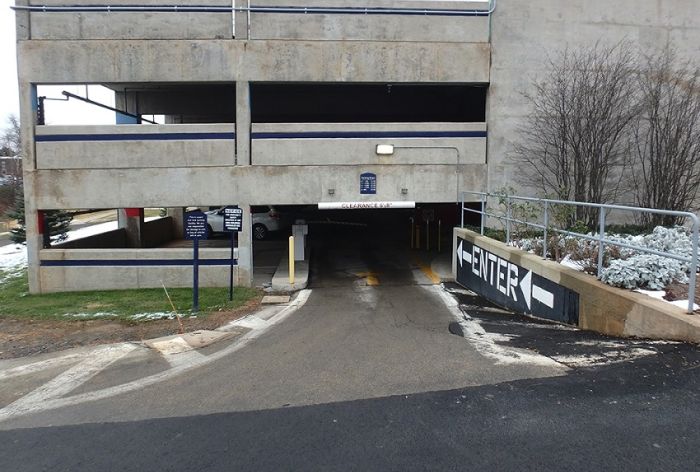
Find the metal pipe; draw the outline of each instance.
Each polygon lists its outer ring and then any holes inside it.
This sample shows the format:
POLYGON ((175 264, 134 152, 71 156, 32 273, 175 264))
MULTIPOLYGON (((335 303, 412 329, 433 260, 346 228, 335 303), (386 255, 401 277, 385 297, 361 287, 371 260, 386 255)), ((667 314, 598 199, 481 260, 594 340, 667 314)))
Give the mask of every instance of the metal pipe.
POLYGON ((438 253, 441 253, 441 219, 439 219, 438 222, 438 236, 437 241, 438 253))
POLYGON ((67 97, 77 99, 86 103, 119 113, 123 115, 132 117, 148 123, 154 124, 158 124, 157 122, 146 119, 134 114, 117 109, 109 106, 75 94, 63 90, 62 94, 67 97))
POLYGON ((697 277, 698 261, 699 228, 700 225, 697 216, 693 214, 691 218, 693 222, 692 241, 692 261, 690 271, 688 297, 688 313, 694 313, 694 306, 696 286, 697 277))
POLYGON ((237 7, 222 6, 176 5, 171 6, 165 5, 156 6, 140 5, 67 5, 59 6, 37 5, 16 5, 9 7, 16 11, 24 11, 48 13, 75 12, 156 12, 189 13, 195 12, 204 13, 231 13, 235 12, 262 13, 320 14, 390 15, 443 16, 490 16, 495 10, 495 0, 490 10, 433 9, 423 8, 390 8, 368 7, 297 7, 293 6, 285 7, 275 6, 265 7, 259 6, 237 7))
POLYGON ((481 215, 480 230, 480 234, 483 236, 485 232, 485 215, 487 210, 486 209, 486 199, 484 195, 482 195, 481 198, 481 215))
POLYGON ((599 211, 599 239, 598 262, 597 272, 599 279, 602 275, 604 251, 605 237, 605 210, 601 208, 599 211))
POLYGON ((290 285, 293 285, 295 281, 295 263, 294 236, 289 236, 289 266, 288 273, 289 281, 290 285))
POLYGON ((507 215, 506 222, 506 244, 509 244, 511 239, 511 226, 512 216, 511 201, 510 197, 506 197, 506 211, 507 215))
POLYGON ((430 237, 429 220, 426 220, 426 250, 429 251, 430 249, 430 237))
POLYGON ((544 224, 543 239, 543 258, 547 260, 548 244, 548 229, 549 223, 548 206, 548 202, 544 202, 544 216, 543 220, 544 224))
POLYGON ((409 228, 410 236, 410 248, 414 250, 414 225, 415 227, 414 221, 414 217, 410 217, 409 219, 410 223, 410 230, 409 228))

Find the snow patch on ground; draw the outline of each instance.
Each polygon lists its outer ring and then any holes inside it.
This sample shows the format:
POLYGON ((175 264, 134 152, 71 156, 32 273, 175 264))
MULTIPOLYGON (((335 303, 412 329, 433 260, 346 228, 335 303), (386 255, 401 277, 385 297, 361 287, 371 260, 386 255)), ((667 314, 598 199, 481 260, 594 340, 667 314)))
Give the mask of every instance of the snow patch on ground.
POLYGON ((615 349, 601 353, 581 355, 556 355, 551 357, 555 360, 570 367, 592 367, 619 363, 628 361, 657 354, 656 350, 637 347, 623 349, 615 349))
POLYGON ((12 244, 6 246, 0 247, 0 283, 2 283, 9 278, 14 276, 27 266, 27 256, 26 247, 12 244))
POLYGON ((576 261, 572 260, 570 255, 567 254, 560 262, 561 265, 571 268, 578 271, 582 271, 584 270, 584 266, 582 262, 583 261, 576 261))
POLYGON ((440 286, 424 286, 424 289, 433 291, 439 296, 461 326, 464 338, 483 356, 493 360, 499 365, 534 365, 552 368, 561 373, 567 372, 568 368, 552 359, 529 350, 499 345, 498 342, 507 342, 513 338, 507 335, 487 332, 477 320, 470 317, 462 311, 457 300, 440 286))
MULTIPOLYGON (((176 319, 176 315, 171 312, 165 313, 167 312, 156 312, 152 313, 141 313, 129 316, 128 319, 136 321, 146 321, 161 320, 165 319, 170 320, 176 319)), ((184 315, 180 317, 185 317, 184 315)))
POLYGON ((119 316, 113 313, 105 312, 99 312, 97 313, 74 313, 64 314, 63 316, 67 318, 81 319, 104 318, 111 318, 119 316))
MULTIPOLYGON (((634 291, 651 297, 673 305, 683 309, 687 311, 689 300, 683 300, 669 301, 665 299, 666 293, 664 290, 650 290, 636 289, 634 291)), ((699 305, 694 303, 694 310, 700 309, 699 305)))

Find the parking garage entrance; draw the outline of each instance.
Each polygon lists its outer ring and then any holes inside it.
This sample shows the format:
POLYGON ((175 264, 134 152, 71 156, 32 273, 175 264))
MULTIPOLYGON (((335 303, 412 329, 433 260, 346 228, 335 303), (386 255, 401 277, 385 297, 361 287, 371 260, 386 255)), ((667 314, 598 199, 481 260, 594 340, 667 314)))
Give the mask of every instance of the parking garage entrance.
POLYGON ((309 250, 310 272, 309 286, 314 287, 329 287, 349 285, 379 286, 429 284, 436 284, 451 273, 451 241, 452 229, 458 221, 459 207, 455 203, 408 204, 394 204, 338 203, 306 207, 296 212, 309 226, 307 246, 309 250))

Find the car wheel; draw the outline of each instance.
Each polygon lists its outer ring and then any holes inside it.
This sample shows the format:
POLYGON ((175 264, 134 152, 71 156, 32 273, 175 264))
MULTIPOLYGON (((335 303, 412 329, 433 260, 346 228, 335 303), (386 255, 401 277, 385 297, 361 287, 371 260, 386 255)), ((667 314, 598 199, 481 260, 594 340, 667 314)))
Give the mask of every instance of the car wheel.
POLYGON ((211 225, 208 224, 207 226, 208 232, 209 237, 213 237, 214 233, 214 231, 211 225))
POLYGON ((255 240, 262 240, 266 238, 268 230, 267 229, 264 225, 260 224, 255 224, 252 229, 253 231, 253 236, 255 240))

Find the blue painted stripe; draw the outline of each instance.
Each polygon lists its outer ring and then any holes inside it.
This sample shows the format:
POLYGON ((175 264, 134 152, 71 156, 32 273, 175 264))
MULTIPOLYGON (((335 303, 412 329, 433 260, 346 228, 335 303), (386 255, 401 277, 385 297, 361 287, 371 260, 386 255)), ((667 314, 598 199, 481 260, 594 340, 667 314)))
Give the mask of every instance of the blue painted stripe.
POLYGON ((130 133, 124 134, 71 134, 49 135, 35 135, 35 142, 64 142, 87 141, 158 141, 181 140, 235 140, 235 133, 230 132, 224 133, 215 133, 171 133, 149 134, 130 133))
MULTIPOLYGON (((118 260, 41 260, 40 265, 47 267, 101 267, 106 266, 129 267, 173 266, 193 266, 193 259, 120 259, 118 260)), ((199 259, 199 265, 204 266, 231 266, 231 259, 199 259)), ((234 259, 234 265, 238 265, 238 261, 234 259)))
POLYGON ((375 138, 487 138, 487 131, 419 131, 413 132, 407 131, 385 132, 373 132, 365 131, 351 132, 330 131, 326 132, 264 132, 252 133, 252 139, 352 139, 375 138))

